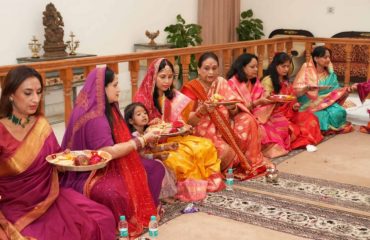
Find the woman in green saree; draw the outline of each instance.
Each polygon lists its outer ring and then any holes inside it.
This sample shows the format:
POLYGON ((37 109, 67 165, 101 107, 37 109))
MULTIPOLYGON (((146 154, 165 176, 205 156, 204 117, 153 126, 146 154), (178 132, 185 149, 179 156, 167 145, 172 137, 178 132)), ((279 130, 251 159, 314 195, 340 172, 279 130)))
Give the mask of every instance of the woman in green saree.
POLYGON ((352 125, 345 120, 347 115, 345 109, 341 106, 344 102, 348 95, 349 88, 345 87, 340 87, 333 69, 330 59, 330 50, 323 46, 317 46, 312 53, 312 57, 309 62, 303 64, 293 83, 299 101, 301 105, 300 111, 308 110, 313 112, 318 117, 320 125, 320 129, 326 134, 339 133, 344 133, 352 130, 352 125))

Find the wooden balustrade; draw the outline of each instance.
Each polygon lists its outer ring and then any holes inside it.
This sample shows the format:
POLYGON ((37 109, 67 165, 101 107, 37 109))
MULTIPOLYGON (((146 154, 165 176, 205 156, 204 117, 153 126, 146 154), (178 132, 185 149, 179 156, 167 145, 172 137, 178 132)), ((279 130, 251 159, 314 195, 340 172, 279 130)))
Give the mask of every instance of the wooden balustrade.
MULTIPOLYGON (((324 44, 330 48, 333 44, 341 44, 345 45, 345 58, 346 62, 345 75, 345 84, 350 84, 351 54, 354 45, 364 45, 368 46, 369 52, 369 56, 367 72, 367 77, 370 78, 370 43, 369 39, 331 38, 286 37, 282 38, 278 38, 222 44, 208 45, 185 48, 154 51, 106 56, 89 57, 55 61, 31 63, 26 65, 32 66, 40 72, 45 81, 46 72, 58 72, 63 84, 66 124, 72 109, 72 92, 73 68, 83 68, 85 76, 98 65, 108 65, 114 72, 119 73, 119 63, 128 63, 130 76, 131 87, 133 97, 137 90, 140 62, 146 61, 148 65, 155 59, 161 57, 168 58, 172 63, 178 55, 182 66, 182 77, 185 84, 189 79, 189 67, 191 55, 195 55, 197 59, 203 52, 212 51, 218 55, 222 64, 221 68, 221 72, 225 74, 230 67, 235 58, 244 52, 252 53, 257 55, 259 59, 258 65, 259 69, 258 73, 261 78, 263 71, 264 61, 272 62, 271 61, 276 51, 285 51, 290 54, 294 43, 305 43, 305 53, 306 61, 310 60, 310 54, 315 43, 324 44)), ((8 71, 17 65, 0 66, 0 81, 3 81, 8 71)))

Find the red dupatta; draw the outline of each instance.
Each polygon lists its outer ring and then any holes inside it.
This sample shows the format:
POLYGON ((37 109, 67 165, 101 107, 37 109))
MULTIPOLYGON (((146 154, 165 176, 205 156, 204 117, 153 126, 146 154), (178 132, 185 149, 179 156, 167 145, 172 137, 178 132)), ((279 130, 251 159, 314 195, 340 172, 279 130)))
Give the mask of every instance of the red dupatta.
MULTIPOLYGON (((135 151, 131 151, 130 153, 123 157, 112 161, 119 163, 120 164, 114 164, 110 163, 107 167, 117 167, 120 175, 123 179, 123 184, 125 184, 130 197, 127 208, 128 212, 126 214, 129 225, 129 230, 130 236, 137 236, 141 234, 144 227, 147 227, 151 216, 157 214, 156 208, 147 184, 147 176, 144 168, 140 160, 139 154, 135 151)), ((116 143, 128 142, 132 136, 116 106, 112 107, 113 123, 113 136, 116 143)), ((94 179, 89 178, 90 179, 94 182, 94 179)), ((108 171, 102 174, 107 174, 108 171)), ((89 183, 84 186, 90 185, 89 183)))
MULTIPOLYGON (((250 161, 246 157, 243 152, 240 148, 240 146, 243 146, 240 139, 236 136, 234 132, 231 128, 229 122, 220 111, 216 108, 212 113, 208 113, 212 121, 217 127, 221 134, 225 140, 233 149, 237 155, 240 161, 240 163, 243 169, 250 171, 252 170, 250 161)), ((196 97, 202 101, 206 101, 208 99, 207 94, 202 86, 198 80, 192 80, 183 87, 186 88, 196 95, 196 97)))

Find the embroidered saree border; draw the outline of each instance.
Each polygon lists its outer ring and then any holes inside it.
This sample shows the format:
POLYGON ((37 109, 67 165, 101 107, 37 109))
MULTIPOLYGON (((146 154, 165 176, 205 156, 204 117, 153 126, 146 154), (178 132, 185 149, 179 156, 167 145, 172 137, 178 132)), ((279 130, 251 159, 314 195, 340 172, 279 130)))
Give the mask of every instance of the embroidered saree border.
POLYGON ((46 139, 50 134, 52 130, 46 119, 41 117, 36 120, 36 122, 26 137, 18 148, 14 155, 11 156, 10 159, 0 162, 0 176, 9 176, 16 175, 26 170, 31 165, 43 146, 46 139))

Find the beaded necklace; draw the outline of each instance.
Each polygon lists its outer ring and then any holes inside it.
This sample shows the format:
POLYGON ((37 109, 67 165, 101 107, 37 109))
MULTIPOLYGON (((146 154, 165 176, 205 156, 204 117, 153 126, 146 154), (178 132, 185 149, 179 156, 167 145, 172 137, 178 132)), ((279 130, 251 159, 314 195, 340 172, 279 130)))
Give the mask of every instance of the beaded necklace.
POLYGON ((21 118, 19 118, 13 114, 12 113, 9 117, 8 115, 8 119, 12 121, 11 122, 15 125, 19 125, 23 128, 25 128, 25 127, 30 121, 29 115, 25 120, 24 122, 23 119, 21 118), (21 122, 23 121, 23 123, 21 122))

